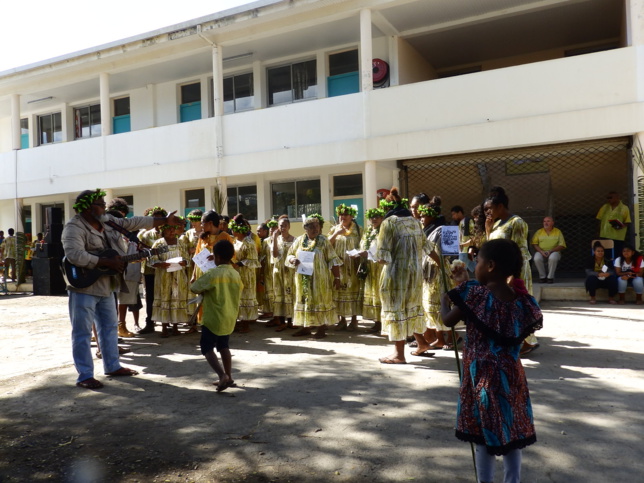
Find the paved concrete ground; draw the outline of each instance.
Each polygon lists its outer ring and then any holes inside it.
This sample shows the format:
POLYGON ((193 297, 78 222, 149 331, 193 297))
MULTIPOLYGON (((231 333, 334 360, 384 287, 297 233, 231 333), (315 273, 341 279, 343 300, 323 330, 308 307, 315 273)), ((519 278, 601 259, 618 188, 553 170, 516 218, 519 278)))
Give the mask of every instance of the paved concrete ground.
MULTIPOLYGON (((382 481, 459 482, 474 481, 469 445, 454 439, 453 430, 458 384, 453 353, 438 351, 434 358, 409 357, 407 366, 380 365, 376 359, 390 352, 386 340, 364 333, 333 333, 325 340, 300 340, 255 323, 252 334, 232 336, 234 375, 239 386, 218 395, 211 384, 215 378, 199 353, 197 335, 160 339, 157 333, 126 341, 132 351, 122 362, 143 372, 136 378, 108 379, 97 360, 97 377, 107 385, 99 392, 74 387, 76 372, 72 367, 66 297, 0 296, 0 404, 0 482, 27 481, 200 481, 382 481)), ((544 328, 539 334, 541 348, 524 361, 533 400, 538 442, 524 451, 523 482, 591 482, 640 481, 644 472, 641 441, 644 430, 644 328, 642 307, 591 305, 581 302, 543 302, 544 328)))

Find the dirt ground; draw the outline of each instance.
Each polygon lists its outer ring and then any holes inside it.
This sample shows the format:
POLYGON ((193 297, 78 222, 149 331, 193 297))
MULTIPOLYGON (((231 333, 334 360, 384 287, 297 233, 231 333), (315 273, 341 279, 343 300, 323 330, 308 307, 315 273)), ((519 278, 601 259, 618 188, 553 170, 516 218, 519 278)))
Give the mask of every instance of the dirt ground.
MULTIPOLYGON (((212 383, 216 378, 198 351, 198 334, 161 339, 157 333, 124 340, 131 352, 121 362, 142 372, 138 377, 113 379, 103 375, 101 362, 96 360, 96 376, 106 384, 100 392, 75 388, 76 373, 71 361, 70 330, 65 297, 11 296, 0 296, 0 403, 0 482, 277 482, 364 481, 475 482, 469 445, 456 440, 453 431, 458 382, 453 352, 438 351, 433 358, 408 357, 408 365, 391 366, 379 364, 377 358, 390 353, 387 340, 365 333, 371 322, 362 323, 359 333, 333 332, 324 340, 292 338, 292 331, 277 333, 257 322, 249 335, 232 335, 233 371, 238 387, 217 394, 212 383)), ((582 302, 544 303, 544 328, 539 334, 541 348, 524 361, 532 395, 538 442, 523 453, 523 482, 574 482, 638 481, 644 471, 640 441, 644 430, 644 361, 642 308, 589 306, 582 302)))

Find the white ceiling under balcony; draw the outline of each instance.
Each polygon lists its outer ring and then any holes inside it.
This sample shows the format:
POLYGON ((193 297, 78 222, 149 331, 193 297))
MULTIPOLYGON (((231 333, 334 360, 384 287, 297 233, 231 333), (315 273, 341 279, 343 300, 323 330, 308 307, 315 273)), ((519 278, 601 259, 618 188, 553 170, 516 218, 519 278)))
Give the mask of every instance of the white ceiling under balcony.
MULTIPOLYGON (((38 109, 63 102, 69 104, 98 99, 98 72, 110 72, 110 92, 121 93, 152 84, 198 76, 212 72, 212 58, 208 40, 222 43, 223 58, 252 53, 250 57, 224 62, 224 70, 229 71, 250 66, 252 61, 260 61, 267 65, 310 55, 317 50, 330 51, 341 46, 359 44, 359 10, 368 5, 373 15, 373 36, 398 35, 405 39, 438 70, 567 46, 579 46, 619 39, 622 34, 624 0, 372 0, 308 2, 301 12, 298 8, 287 8, 288 1, 267 6, 267 15, 228 24, 219 38, 220 29, 203 30, 203 37, 193 35, 147 48, 145 57, 137 57, 137 51, 126 52, 69 67, 78 71, 78 82, 71 84, 61 80, 59 86, 44 87, 50 77, 41 77, 28 92, 22 92, 22 110, 32 107, 27 101, 53 96, 54 100, 38 103, 38 109), (280 4, 283 8, 274 14, 269 11, 280 4)), ((0 104, 0 116, 9 115, 9 101, 5 98, 0 104)), ((206 26, 210 17, 203 17, 198 22, 206 26)), ((73 64, 74 54, 69 54, 69 65, 73 64)), ((98 47, 89 51, 101 52, 105 47, 98 47)), ((143 34, 138 38, 140 43, 147 36, 143 34)), ((162 29, 169 33, 177 28, 162 29)), ((0 96, 3 81, 0 77, 0 96)))

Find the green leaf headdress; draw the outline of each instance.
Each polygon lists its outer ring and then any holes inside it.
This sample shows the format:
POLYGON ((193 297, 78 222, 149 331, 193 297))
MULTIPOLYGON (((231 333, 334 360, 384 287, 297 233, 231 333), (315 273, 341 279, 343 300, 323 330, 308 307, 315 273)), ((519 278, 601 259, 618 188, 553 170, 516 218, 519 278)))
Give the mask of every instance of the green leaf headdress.
POLYGON ((106 193, 99 188, 94 191, 89 192, 84 195, 77 198, 76 202, 73 206, 73 208, 78 214, 86 210, 99 198, 106 196, 106 193))
POLYGON ((336 207, 336 212, 337 216, 343 215, 347 215, 347 214, 353 217, 354 218, 356 217, 358 213, 357 209, 354 208, 350 206, 343 204, 341 204, 336 207))
POLYGON ((383 209, 379 208, 368 209, 365 215, 366 219, 371 219, 380 217, 384 217, 386 213, 383 209))

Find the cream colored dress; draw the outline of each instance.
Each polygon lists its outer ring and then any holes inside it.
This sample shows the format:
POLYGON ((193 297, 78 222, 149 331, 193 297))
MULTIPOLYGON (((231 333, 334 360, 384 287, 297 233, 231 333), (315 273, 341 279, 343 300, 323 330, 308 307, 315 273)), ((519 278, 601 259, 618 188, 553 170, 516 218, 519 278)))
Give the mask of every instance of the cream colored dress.
MULTIPOLYGON (((376 261, 369 260, 362 257, 362 263, 367 264, 368 268, 367 276, 364 282, 362 305, 362 314, 363 318, 377 322, 381 322, 381 314, 382 306, 379 287, 380 279, 384 266, 376 261)), ((373 228, 369 227, 366 231, 361 241, 360 250, 368 250, 369 248, 366 244, 368 238, 372 232, 373 228)), ((377 244, 377 233, 372 243, 377 244)))
POLYGON ((280 316, 288 318, 293 318, 294 298, 294 270, 291 269, 286 262, 288 252, 294 241, 284 241, 280 234, 277 239, 278 253, 277 257, 272 256, 271 250, 272 266, 273 288, 274 293, 273 310, 274 316, 280 316))
POLYGON ((256 245, 252 238, 246 237, 242 241, 236 240, 234 245, 235 251, 235 261, 242 265, 236 267, 241 277, 244 287, 242 291, 238 316, 239 320, 252 321, 257 320, 259 304, 256 298, 256 274, 257 270, 260 266, 256 245))
MULTIPOLYGON (((152 315, 152 319, 161 323, 184 323, 189 321, 189 315, 187 309, 188 287, 188 277, 186 267, 170 273, 165 268, 156 268, 154 288, 154 299, 152 315)), ((152 248, 157 248, 161 246, 168 246, 168 252, 150 258, 149 266, 178 256, 188 261, 188 255, 183 244, 167 245, 165 238, 160 238, 153 244, 152 248)))
MULTIPOLYGON (((359 248, 360 243, 359 226, 353 221, 351 227, 347 235, 338 235, 334 241, 334 249, 338 257, 342 259, 343 264, 340 268, 340 289, 333 289, 333 300, 336 307, 336 314, 342 317, 350 318, 361 314, 360 288, 360 282, 357 276, 357 271, 360 260, 349 256, 346 252, 359 248)), ((328 239, 337 231, 342 230, 342 225, 335 225, 328 234, 328 239)))
POLYGON ((382 306, 382 333, 388 336, 390 341, 399 341, 404 340, 415 333, 423 333, 425 329, 422 304, 422 274, 421 263, 423 254, 427 252, 427 246, 424 234, 418 221, 409 215, 400 217, 392 215, 383 220, 378 238, 377 260, 386 262, 380 278, 380 290, 382 306))
MULTIPOLYGON (((333 247, 326 237, 319 235, 316 239, 314 249, 308 250, 313 242, 304 234, 295 240, 288 253, 288 257, 297 257, 298 250, 314 251, 314 274, 310 276, 295 273, 294 277, 295 283, 295 298, 293 324, 308 327, 314 327, 334 324, 336 320, 336 313, 332 295, 333 277, 330 267, 342 265, 342 261, 336 254, 333 247)), ((296 268, 292 263, 287 264, 296 272, 296 268)))

